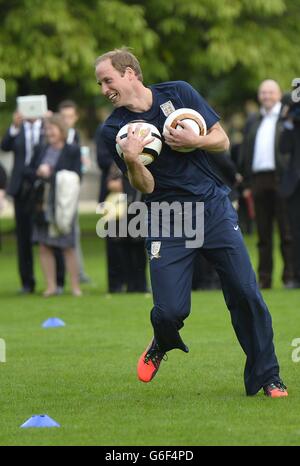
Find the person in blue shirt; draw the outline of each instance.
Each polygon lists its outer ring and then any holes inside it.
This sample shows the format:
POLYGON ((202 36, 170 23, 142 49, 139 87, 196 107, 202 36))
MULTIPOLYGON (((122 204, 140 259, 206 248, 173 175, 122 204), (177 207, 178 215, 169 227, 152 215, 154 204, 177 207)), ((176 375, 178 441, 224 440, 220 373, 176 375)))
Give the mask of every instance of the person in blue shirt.
MULTIPOLYGON (((204 202, 204 239, 201 249, 202 254, 215 266, 220 278, 225 299, 236 335, 247 357, 244 375, 246 394, 253 395, 263 388, 266 395, 272 397, 281 397, 289 395, 279 375, 279 367, 274 348, 271 316, 258 288, 255 276, 238 224, 237 215, 228 198, 229 189, 211 169, 209 152, 222 152, 229 149, 229 140, 219 121, 219 117, 198 92, 186 82, 176 81, 145 86, 140 65, 136 57, 123 47, 97 57, 95 65, 97 81, 104 95, 115 108, 102 127, 102 135, 117 164, 127 176, 133 187, 143 193, 150 213, 155 205, 164 201, 170 205, 174 200, 184 206, 188 203, 192 205, 189 221, 194 225, 199 216, 198 205, 204 202), (204 117, 208 129, 206 136, 199 136, 185 123, 180 123, 181 130, 167 127, 160 156, 151 164, 144 167, 138 156, 153 138, 148 132, 139 132, 139 125, 129 124, 127 137, 121 139, 116 135, 124 125, 135 120, 143 120, 156 126, 162 135, 165 121, 170 112, 180 108, 191 108, 197 111, 204 117), (115 149, 116 141, 122 149, 124 160, 119 157, 115 149), (177 150, 188 146, 192 151, 185 154, 177 150)), ((199 247, 187 247, 186 236, 178 237, 174 234, 177 212, 170 218, 170 236, 165 238, 161 232, 155 237, 151 229, 146 240, 146 245, 150 260, 150 270, 154 304, 150 315, 155 336, 139 359, 137 369, 139 379, 144 382, 151 382, 167 352, 177 347, 187 353, 188 348, 183 341, 179 332, 190 312, 193 263, 199 247)))

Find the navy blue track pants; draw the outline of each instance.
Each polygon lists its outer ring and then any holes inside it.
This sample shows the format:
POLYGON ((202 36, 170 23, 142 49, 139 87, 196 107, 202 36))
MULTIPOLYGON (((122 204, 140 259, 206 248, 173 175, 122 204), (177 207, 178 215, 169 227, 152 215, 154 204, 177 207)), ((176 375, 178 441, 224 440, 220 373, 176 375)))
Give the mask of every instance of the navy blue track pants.
MULTIPOLYGON (((231 321, 238 340, 247 357, 244 374, 245 387, 247 395, 254 395, 265 385, 271 382, 279 380, 279 368, 274 349, 272 323, 271 316, 258 288, 255 275, 239 228, 237 215, 231 204, 229 198, 215 198, 205 203, 204 232, 204 243, 200 251, 215 267, 220 277, 224 296, 227 306, 231 314, 231 321)), ((151 320, 156 341, 162 351, 168 351, 178 348, 184 351, 189 351, 180 336, 179 331, 184 325, 184 321, 190 312, 193 263, 197 249, 185 248, 185 238, 157 238, 149 237, 146 242, 147 249, 150 260, 150 269, 153 294, 154 306, 151 312, 151 320), (159 253, 154 255, 152 245, 153 241, 160 241, 159 253)))

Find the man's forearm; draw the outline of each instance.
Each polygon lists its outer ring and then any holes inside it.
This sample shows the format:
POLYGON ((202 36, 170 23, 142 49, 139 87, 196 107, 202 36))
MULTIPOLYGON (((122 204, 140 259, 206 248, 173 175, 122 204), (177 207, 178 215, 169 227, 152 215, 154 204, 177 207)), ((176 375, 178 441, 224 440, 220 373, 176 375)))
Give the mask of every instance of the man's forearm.
POLYGON ((136 161, 137 162, 126 162, 128 170, 128 176, 130 183, 134 188, 143 193, 149 193, 153 192, 155 184, 154 179, 152 175, 148 169, 140 162, 136 161))
POLYGON ((207 151, 214 152, 221 152, 226 151, 229 149, 230 145, 229 140, 225 132, 225 131, 218 129, 213 129, 212 131, 205 136, 201 136, 201 142, 199 146, 199 148, 207 151))

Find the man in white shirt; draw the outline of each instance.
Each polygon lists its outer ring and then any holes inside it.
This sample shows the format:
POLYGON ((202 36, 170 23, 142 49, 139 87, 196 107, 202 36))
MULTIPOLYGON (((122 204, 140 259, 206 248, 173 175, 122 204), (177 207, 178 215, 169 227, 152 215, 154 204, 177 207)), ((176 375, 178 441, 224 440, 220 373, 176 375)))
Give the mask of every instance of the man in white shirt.
POLYGON ((286 288, 293 287, 293 275, 291 240, 291 236, 286 204, 279 191, 279 181, 283 167, 278 145, 279 136, 282 128, 281 113, 281 89, 276 81, 269 79, 261 83, 258 90, 258 100, 261 106, 259 114, 251 115, 245 127, 245 135, 241 150, 241 164, 246 188, 244 192, 245 197, 252 191, 254 200, 258 238, 259 265, 258 270, 260 288, 272 288, 273 254, 273 234, 274 220, 278 223, 280 238, 280 244, 284 265, 282 280, 286 288))

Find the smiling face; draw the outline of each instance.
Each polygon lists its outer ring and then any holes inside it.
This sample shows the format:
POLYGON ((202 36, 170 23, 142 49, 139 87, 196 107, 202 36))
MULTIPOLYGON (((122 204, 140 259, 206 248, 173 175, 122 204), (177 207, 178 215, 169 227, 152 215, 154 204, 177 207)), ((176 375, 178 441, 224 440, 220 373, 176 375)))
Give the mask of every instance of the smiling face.
POLYGON ((46 136, 49 144, 51 145, 55 145, 64 141, 64 138, 60 129, 57 125, 49 123, 47 123, 46 126, 46 136))
POLYGON ((280 101, 281 97, 281 91, 279 86, 277 82, 273 80, 266 80, 261 83, 261 84, 259 88, 258 95, 258 99, 260 103, 267 111, 271 110, 276 103, 280 101))
POLYGON ((112 66, 110 58, 99 63, 96 68, 96 72, 97 82, 101 87, 103 95, 116 107, 126 106, 130 104, 130 99, 133 91, 132 86, 135 80, 137 79, 134 72, 131 68, 127 67, 123 75, 112 66))

